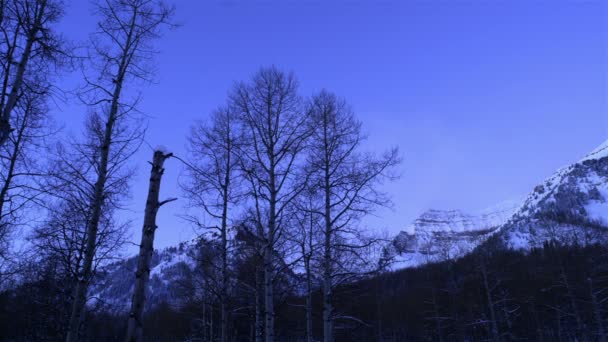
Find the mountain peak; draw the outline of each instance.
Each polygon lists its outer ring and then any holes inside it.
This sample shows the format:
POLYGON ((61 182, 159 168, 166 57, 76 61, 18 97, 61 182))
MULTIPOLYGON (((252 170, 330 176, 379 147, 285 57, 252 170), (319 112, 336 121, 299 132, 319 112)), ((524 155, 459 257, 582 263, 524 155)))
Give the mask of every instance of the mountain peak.
POLYGON ((396 267, 408 267, 463 256, 495 234, 507 248, 524 249, 542 245, 547 240, 557 239, 563 243, 590 243, 608 240, 608 139, 579 161, 560 169, 535 187, 524 200, 516 201, 506 201, 475 215, 468 214, 458 210, 428 210, 419 216, 406 231, 399 234, 388 249, 388 253, 394 257, 396 267))
POLYGON ((596 160, 608 157, 608 140, 604 141, 604 142, 582 159, 579 161, 582 162, 588 160, 596 160))

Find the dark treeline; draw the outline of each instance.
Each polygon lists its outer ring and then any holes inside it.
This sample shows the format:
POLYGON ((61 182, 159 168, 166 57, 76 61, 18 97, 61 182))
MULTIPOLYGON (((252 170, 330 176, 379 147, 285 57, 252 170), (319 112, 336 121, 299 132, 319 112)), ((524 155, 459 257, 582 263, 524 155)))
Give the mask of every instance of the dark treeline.
MULTIPOLYGON (((396 146, 374 154, 363 128, 348 101, 328 90, 304 94, 294 73, 273 66, 264 67, 234 83, 212 113, 200 113, 201 120, 192 123, 183 155, 157 147, 151 173, 149 199, 131 197, 130 186, 134 177, 144 172, 135 168, 141 146, 148 146, 145 136, 149 115, 172 115, 176 113, 141 113, 142 87, 155 81, 157 44, 173 23, 174 8, 160 0, 93 0, 91 4, 96 25, 85 42, 72 43, 56 30, 67 6, 60 0, 0 0, 0 265, 0 340, 13 341, 128 341, 320 341, 489 340, 606 341, 607 248, 548 245, 528 254, 503 250, 489 241, 464 259, 390 273, 384 252, 389 239, 365 224, 365 218, 392 203, 383 186, 397 178, 400 155, 396 146), (199 233, 191 257, 196 266, 167 286, 177 293, 178 303, 146 303, 150 279, 157 211, 164 202, 158 197, 166 158, 168 166, 181 168, 182 214, 199 233), (107 265, 121 259, 128 240, 141 241, 139 256, 123 290, 134 298, 121 311, 112 311, 94 292, 107 265), (59 100, 82 105, 82 111, 70 118, 83 122, 80 134, 68 135, 56 128, 50 114, 59 100), (134 203, 147 204, 141 236, 128 237, 133 228, 122 213, 134 203), (80 87, 75 90, 58 89, 57 80, 69 71, 80 75, 80 87)), ((185 142, 153 141, 160 145, 181 145, 185 142)))
MULTIPOLYGON (((599 245, 585 246, 563 246, 548 242, 544 247, 526 253, 508 250, 483 248, 461 259, 387 273, 336 288, 334 303, 343 316, 335 322, 335 340, 340 341, 513 341, 517 340, 540 341, 606 341, 605 325, 608 308, 608 248, 599 245)), ((20 341, 60 339, 63 320, 68 301, 60 279, 54 279, 50 270, 46 275, 41 275, 38 281, 22 285, 14 292, 0 296, 0 339, 20 341)), ((219 301, 203 302, 195 300, 193 295, 193 300, 181 308, 164 303, 145 313, 145 341, 174 341, 178 340, 215 341, 221 332, 219 301)), ((305 296, 295 295, 292 289, 286 291, 276 303, 276 339, 282 341, 303 341, 306 335, 305 296)), ((93 341, 114 341, 122 338, 126 324, 125 316, 105 313, 92 313, 88 320, 87 333, 93 341)), ((228 320, 229 341, 247 341, 253 338, 254 312, 244 309, 228 320)), ((322 294, 316 289, 313 294, 313 335, 317 341, 322 335, 322 294)), ((235 294, 230 303, 253 307, 254 298, 245 291, 235 294)), ((250 277, 253 264, 245 261, 237 277, 250 277)))

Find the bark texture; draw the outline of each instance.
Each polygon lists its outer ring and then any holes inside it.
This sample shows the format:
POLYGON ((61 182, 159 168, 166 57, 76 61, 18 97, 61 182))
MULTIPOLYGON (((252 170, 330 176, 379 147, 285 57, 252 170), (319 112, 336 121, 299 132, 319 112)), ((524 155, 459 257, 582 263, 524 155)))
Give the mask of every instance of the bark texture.
POLYGON ((153 157, 148 195, 146 203, 144 222, 138 259, 137 270, 135 274, 135 283, 134 290, 127 328, 126 342, 139 342, 143 341, 143 317, 146 298, 146 291, 150 276, 150 264, 154 249, 153 245, 154 241, 155 232, 157 228, 156 222, 156 218, 159 208, 168 201, 159 202, 159 195, 162 176, 164 172, 163 164, 165 160, 171 156, 171 154, 165 154, 161 151, 155 151, 153 157))

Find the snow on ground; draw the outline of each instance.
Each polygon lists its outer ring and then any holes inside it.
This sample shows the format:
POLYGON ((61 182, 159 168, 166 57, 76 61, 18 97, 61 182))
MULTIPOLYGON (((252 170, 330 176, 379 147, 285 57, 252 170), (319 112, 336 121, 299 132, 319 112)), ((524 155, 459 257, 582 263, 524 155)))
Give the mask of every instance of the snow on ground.
POLYGON ((608 203, 604 201, 589 201, 591 202, 584 207, 590 219, 599 221, 605 225, 608 225, 608 203))
POLYGON ((157 276, 162 276, 164 270, 173 267, 179 263, 182 262, 189 266, 190 268, 194 268, 194 261, 191 256, 186 253, 186 248, 180 253, 161 253, 161 261, 155 266, 151 269, 150 274, 150 278, 157 276))
POLYGON ((608 226, 608 184, 602 184, 605 186, 600 191, 602 199, 600 200, 594 200, 590 201, 585 207, 587 214, 590 219, 599 221, 606 226, 608 226))

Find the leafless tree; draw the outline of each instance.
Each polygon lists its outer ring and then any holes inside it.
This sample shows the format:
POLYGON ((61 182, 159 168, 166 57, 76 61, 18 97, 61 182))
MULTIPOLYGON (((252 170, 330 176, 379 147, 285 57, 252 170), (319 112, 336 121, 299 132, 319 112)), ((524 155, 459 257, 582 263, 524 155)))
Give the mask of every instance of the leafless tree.
POLYGON ((53 65, 60 61, 64 55, 62 40, 54 33, 53 27, 63 15, 63 5, 61 0, 1 0, 0 5, 0 65, 0 75, 2 82, 0 89, 0 145, 5 145, 13 128, 11 118, 21 96, 25 90, 36 88, 45 77, 33 77, 33 75, 41 76, 52 71, 53 65))
POLYGON ((48 116, 47 101, 53 92, 52 79, 63 64, 65 53, 65 42, 53 31, 53 27, 62 15, 62 1, 48 0, 5 0, 0 2, 0 177, 0 284, 7 279, 6 274, 16 272, 14 254, 11 250, 12 245, 9 241, 16 228, 28 224, 31 218, 24 213, 40 200, 43 191, 37 184, 44 174, 41 161, 46 140, 53 133, 53 125, 48 116))
POLYGON ((88 128, 95 133, 90 143, 91 153, 86 156, 92 160, 93 193, 88 202, 90 209, 90 219, 87 224, 87 236, 82 273, 74 292, 74 299, 66 341, 70 342, 79 340, 79 328, 81 324, 85 307, 87 289, 91 278, 102 209, 111 198, 109 191, 117 184, 112 183, 112 175, 120 172, 133 152, 134 142, 141 141, 142 130, 132 127, 136 110, 137 98, 133 100, 126 100, 125 86, 130 82, 140 80, 148 81, 153 74, 153 69, 150 63, 155 52, 153 43, 160 35, 161 29, 168 24, 173 11, 163 3, 155 0, 104 0, 95 4, 97 13, 100 19, 95 33, 91 40, 93 47, 90 54, 91 69, 97 73, 93 79, 85 74, 86 87, 82 92, 82 98, 91 108, 92 113, 88 128))
POLYGON ((289 235, 295 245, 299 250, 299 259, 304 272, 305 292, 306 303, 305 304, 305 318, 306 322, 305 341, 310 342, 314 341, 313 330, 313 293, 316 286, 317 268, 319 252, 322 245, 322 217, 318 215, 320 203, 314 189, 308 189, 300 194, 292 208, 293 212, 290 216, 292 220, 292 228, 289 235))
MULTIPOLYGON (((75 188, 62 187, 64 194, 60 200, 56 201, 47 208, 49 215, 47 219, 36 227, 30 237, 36 255, 35 259, 42 260, 53 260, 56 265, 56 271, 61 278, 69 281, 65 286, 72 289, 81 275, 86 245, 86 229, 89 219, 90 209, 79 201, 75 188)), ((118 248, 122 246, 126 238, 127 224, 118 222, 113 217, 111 208, 106 208, 100 222, 95 258, 93 264, 93 270, 105 262, 116 260, 118 248)))
POLYGON ((247 196, 251 199, 252 208, 251 212, 256 224, 255 234, 259 239, 263 251, 265 336, 267 342, 274 341, 274 282, 277 275, 275 254, 283 235, 286 222, 285 215, 294 198, 304 189, 305 183, 298 175, 298 168, 309 133, 301 97, 297 93, 298 83, 294 75, 285 73, 274 67, 259 70, 249 82, 243 82, 236 85, 230 96, 231 104, 240 116, 244 129, 244 144, 238 153, 243 174, 248 186, 247 196))
POLYGON ((311 183, 319 192, 322 204, 319 213, 323 221, 323 236, 322 276, 324 341, 328 342, 333 341, 333 330, 334 320, 337 316, 332 305, 333 289, 338 283, 352 279, 352 270, 366 264, 365 255, 377 240, 365 237, 362 229, 356 224, 362 216, 370 213, 378 206, 386 205, 390 203, 386 196, 377 188, 382 180, 394 178, 390 171, 399 161, 397 148, 393 148, 380 157, 362 153, 358 150, 365 137, 361 132, 361 123, 355 119, 353 112, 345 102, 327 91, 322 91, 311 100, 310 110, 314 132, 310 140, 309 165, 312 174, 311 183))
MULTIPOLYGON (((31 219, 27 214, 28 210, 32 209, 41 203, 44 190, 39 185, 41 179, 46 175, 43 164, 39 160, 45 149, 45 142, 54 132, 51 127, 44 95, 39 93, 27 92, 22 94, 11 118, 13 130, 9 133, 8 141, 0 147, 0 264, 11 264, 10 241, 15 228, 29 224, 31 219)), ((7 272, 4 268, 0 266, 0 274, 7 272)), ((0 275, 0 284, 5 278, 0 275)))
POLYGON ((209 224, 202 223, 197 217, 191 217, 199 226, 219 237, 221 255, 219 268, 220 278, 220 290, 218 294, 220 309, 220 342, 228 341, 228 310, 227 306, 229 285, 229 230, 234 220, 234 206, 242 196, 239 185, 238 160, 236 153, 240 148, 240 130, 238 124, 238 117, 229 107, 222 107, 212 113, 209 125, 199 122, 192 128, 189 138, 190 159, 187 163, 189 179, 183 187, 191 201, 193 206, 202 209, 204 215, 210 219, 209 224))

